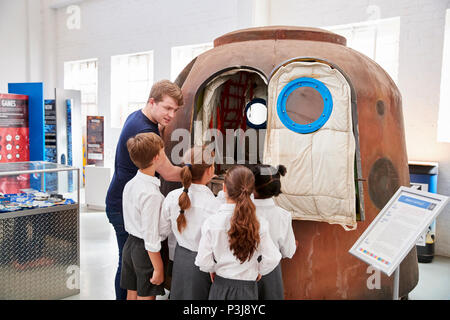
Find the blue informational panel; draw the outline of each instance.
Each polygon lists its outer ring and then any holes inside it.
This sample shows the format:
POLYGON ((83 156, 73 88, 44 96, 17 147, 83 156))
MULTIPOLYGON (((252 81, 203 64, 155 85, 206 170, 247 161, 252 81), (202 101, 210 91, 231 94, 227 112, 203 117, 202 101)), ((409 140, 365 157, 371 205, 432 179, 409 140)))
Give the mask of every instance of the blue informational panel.
MULTIPOLYGON (((57 138, 56 133, 56 111, 55 100, 52 99, 44 100, 45 104, 45 160, 53 163, 57 163, 57 155, 56 142, 57 138)), ((57 192, 58 188, 58 172, 52 173, 45 173, 45 190, 48 192, 57 192)))
MULTIPOLYGON (((28 106, 29 126, 30 161, 40 161, 45 160, 45 145, 44 122, 44 106, 43 83, 8 83, 8 92, 10 93, 27 95, 29 98, 28 106)), ((37 174, 32 174, 30 181, 30 187, 37 190, 41 190, 41 177, 37 174)))
MULTIPOLYGON (((68 90, 55 88, 55 94, 56 120, 57 125, 56 129, 57 143, 57 163, 69 165, 72 165, 79 168, 83 168, 81 152, 73 152, 73 150, 78 151, 82 149, 81 125, 76 126, 72 126, 72 124, 81 124, 81 91, 77 90, 68 90)), ((58 188, 67 192, 71 192, 73 189, 73 181, 70 173, 68 177, 64 177, 64 174, 59 174, 58 181, 58 188)))
POLYGON ((44 106, 43 87, 43 83, 8 83, 8 92, 10 93, 27 95, 29 98, 29 104, 28 108, 29 122, 30 161, 40 161, 45 160, 45 146, 44 123, 44 106))
POLYGON ((67 123, 66 121, 67 127, 67 149, 68 147, 67 156, 67 163, 70 167, 71 166, 73 165, 72 156, 72 102, 71 98, 66 100, 67 110, 67 123))
POLYGON ((55 100, 45 100, 45 160, 53 163, 57 163, 56 140, 56 113, 55 100))

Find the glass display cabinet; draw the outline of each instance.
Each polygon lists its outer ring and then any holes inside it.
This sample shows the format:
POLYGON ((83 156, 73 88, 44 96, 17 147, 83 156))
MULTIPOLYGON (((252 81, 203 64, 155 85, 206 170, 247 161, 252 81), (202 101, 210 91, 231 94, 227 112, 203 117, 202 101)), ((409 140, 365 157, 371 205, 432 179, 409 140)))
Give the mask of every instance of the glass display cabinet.
POLYGON ((0 163, 0 300, 9 299, 59 299, 74 295, 79 293, 80 240, 79 231, 80 194, 79 187, 79 169, 74 167, 41 161, 0 163))

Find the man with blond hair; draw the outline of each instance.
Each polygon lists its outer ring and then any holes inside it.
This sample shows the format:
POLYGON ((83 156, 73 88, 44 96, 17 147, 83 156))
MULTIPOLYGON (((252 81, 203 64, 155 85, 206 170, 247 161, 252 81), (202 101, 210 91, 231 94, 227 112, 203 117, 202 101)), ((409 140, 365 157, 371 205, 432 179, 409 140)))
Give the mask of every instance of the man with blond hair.
MULTIPOLYGON (((138 169, 132 161, 128 152, 126 144, 129 138, 133 137, 140 133, 152 132, 160 136, 159 127, 166 127, 173 119, 176 113, 183 104, 183 96, 180 88, 175 84, 167 80, 162 80, 154 84, 151 89, 148 101, 145 107, 130 114, 127 119, 122 129, 117 145, 115 157, 114 174, 107 193, 106 201, 106 213, 109 220, 115 229, 119 251, 119 262, 115 280, 116 300, 125 300, 127 293, 125 289, 120 288, 120 278, 122 259, 122 250, 128 235, 124 227, 122 200, 122 195, 124 187, 136 174, 138 169)), ((163 177, 166 181, 180 181, 181 168, 173 165, 163 152, 164 157, 157 173, 163 177)))

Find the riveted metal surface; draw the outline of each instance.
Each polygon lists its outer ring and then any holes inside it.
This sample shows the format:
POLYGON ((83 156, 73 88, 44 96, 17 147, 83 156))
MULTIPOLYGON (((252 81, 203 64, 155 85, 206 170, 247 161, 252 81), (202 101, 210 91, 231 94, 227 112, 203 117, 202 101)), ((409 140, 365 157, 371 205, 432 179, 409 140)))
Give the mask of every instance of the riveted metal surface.
POLYGON ((74 295, 79 293, 79 267, 80 263, 79 254, 79 209, 78 205, 54 207, 54 211, 38 214, 17 216, 6 218, 0 219, 0 299, 58 299, 74 295))

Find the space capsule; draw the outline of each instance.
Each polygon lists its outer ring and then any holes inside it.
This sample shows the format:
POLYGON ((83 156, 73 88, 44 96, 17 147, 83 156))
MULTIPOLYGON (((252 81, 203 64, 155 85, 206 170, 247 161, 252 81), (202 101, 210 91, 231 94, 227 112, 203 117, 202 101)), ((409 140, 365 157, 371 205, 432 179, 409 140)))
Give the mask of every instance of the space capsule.
MULTIPOLYGON (((216 155, 216 172, 220 175, 211 188, 220 186, 220 176, 236 159, 247 165, 253 160, 261 163, 286 166, 288 172, 282 179, 282 194, 275 199, 277 204, 291 213, 294 232, 299 246, 293 258, 281 260, 286 299, 392 299, 394 276, 378 275, 365 263, 352 256, 348 251, 400 186, 410 186, 400 91, 384 69, 368 57, 346 46, 346 38, 321 29, 298 27, 271 26, 233 31, 214 40, 214 48, 198 56, 187 65, 175 81, 184 93, 185 104, 162 134, 168 156, 178 142, 171 134, 177 129, 189 130, 192 144, 204 144, 207 140, 222 143, 216 155), (210 132, 220 133, 212 140, 210 132), (240 150, 243 155, 240 160, 236 150, 240 150), (379 276, 374 286, 371 280, 379 276)), ((399 296, 406 296, 418 283, 417 255, 415 247, 401 263, 399 296)), ((162 188, 166 193, 175 186, 163 181, 162 188)))

